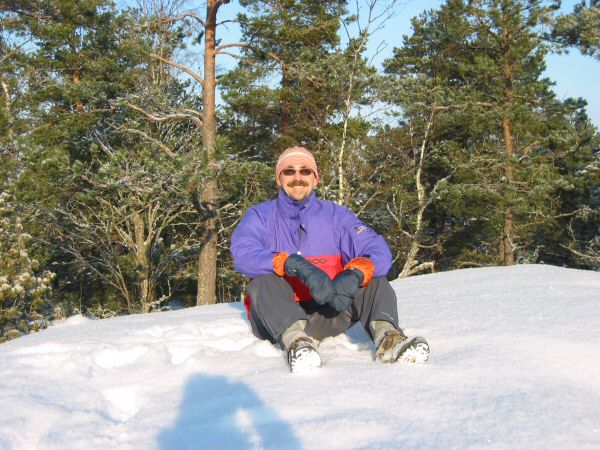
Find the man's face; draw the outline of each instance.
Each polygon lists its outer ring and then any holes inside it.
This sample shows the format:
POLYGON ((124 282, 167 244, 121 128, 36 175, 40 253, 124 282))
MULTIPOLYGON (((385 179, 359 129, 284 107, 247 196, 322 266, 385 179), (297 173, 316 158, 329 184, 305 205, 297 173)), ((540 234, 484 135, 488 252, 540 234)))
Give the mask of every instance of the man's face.
POLYGON ((278 186, 283 188, 289 197, 297 201, 301 200, 310 194, 316 184, 315 174, 312 170, 302 165, 290 165, 281 171, 277 183, 278 186))

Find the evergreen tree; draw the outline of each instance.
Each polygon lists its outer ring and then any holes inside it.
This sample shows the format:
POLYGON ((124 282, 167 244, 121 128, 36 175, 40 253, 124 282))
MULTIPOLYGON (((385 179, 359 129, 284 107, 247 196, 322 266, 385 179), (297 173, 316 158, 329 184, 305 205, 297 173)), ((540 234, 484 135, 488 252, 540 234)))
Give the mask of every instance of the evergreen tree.
POLYGON ((377 101, 375 94, 378 77, 376 71, 365 58, 367 44, 374 30, 382 27, 392 14, 395 2, 381 2, 370 0, 356 5, 358 10, 349 15, 344 2, 245 2, 252 15, 241 15, 240 19, 245 33, 244 41, 246 45, 244 56, 237 69, 224 77, 228 119, 224 125, 224 131, 229 135, 234 146, 264 160, 274 157, 285 147, 300 144, 310 148, 318 160, 321 174, 320 195, 357 209, 363 208, 363 181, 367 180, 371 172, 365 164, 364 154, 371 124, 360 116, 361 108, 371 109, 377 101))
POLYGON ((566 50, 575 47, 579 49, 583 54, 592 56, 600 60, 600 1, 596 0, 590 0, 588 5, 586 0, 576 4, 571 14, 563 14, 557 17, 549 37, 551 41, 555 42, 559 49, 566 50))
POLYGON ((584 113, 585 102, 581 100, 566 100, 572 112, 564 118, 568 123, 559 138, 568 140, 567 150, 556 162, 556 167, 565 181, 553 194, 557 212, 555 220, 546 223, 541 233, 536 236, 536 240, 541 241, 539 248, 539 259, 553 264, 586 269, 598 270, 600 266, 600 201, 600 135, 584 113))
POLYGON ((29 64, 36 68, 36 75, 29 87, 31 113, 35 115, 37 127, 28 144, 43 153, 36 159, 59 159, 66 157, 72 160, 85 160, 89 155, 91 128, 102 130, 102 120, 109 118, 111 112, 109 102, 126 84, 133 85, 133 80, 127 80, 123 65, 130 56, 119 44, 122 39, 122 16, 118 16, 111 0, 88 0, 76 2, 57 0, 47 0, 38 3, 38 7, 29 18, 24 19, 29 33, 36 45, 29 53, 29 64))
POLYGON ((175 31, 181 35, 183 39, 193 33, 196 38, 186 42, 192 45, 202 45, 203 55, 200 65, 197 61, 185 62, 177 61, 176 55, 165 55, 158 53, 150 53, 152 58, 185 74, 202 89, 201 108, 186 108, 168 116, 156 115, 137 107, 133 108, 155 122, 190 120, 201 130, 202 146, 200 150, 211 175, 198 184, 199 194, 195 200, 199 213, 203 215, 206 232, 206 239, 201 248, 198 259, 197 290, 196 301, 198 305, 216 303, 216 289, 219 228, 218 224, 219 206, 218 169, 220 165, 217 135, 217 111, 216 107, 217 79, 216 57, 220 54, 228 53, 227 49, 240 44, 221 44, 217 36, 219 9, 230 0, 207 0, 204 18, 193 11, 178 12, 179 2, 158 2, 157 6, 171 4, 174 8, 160 8, 159 14, 154 19, 160 28, 166 25, 169 34, 175 31), (203 66, 202 76, 195 66, 203 66))
MULTIPOLYGON (((108 141, 106 136, 114 117, 110 101, 135 84, 135 72, 126 70, 135 58, 124 38, 124 16, 117 14, 113 3, 109 1, 89 1, 73 2, 57 0, 48 0, 25 5, 27 9, 19 11, 15 19, 23 36, 29 40, 23 55, 32 72, 23 94, 23 114, 28 120, 28 130, 18 142, 18 176, 14 182, 14 191, 20 201, 35 208, 46 217, 53 208, 64 208, 81 191, 85 191, 90 185, 86 182, 72 183, 69 175, 77 164, 88 164, 107 157, 99 143, 108 141)), ((107 292, 79 267, 57 246, 47 246, 40 249, 39 259, 45 265, 55 260, 58 288, 56 294, 66 298, 71 293, 86 298, 80 306, 85 309, 98 298, 94 294, 107 292), (79 286, 74 283, 77 278, 79 286)), ((35 222, 23 224, 29 232, 49 242, 55 242, 56 237, 50 234, 52 228, 35 222)))
POLYGON ((552 197, 569 184, 555 166, 558 159, 573 153, 574 134, 565 138, 565 131, 574 130, 568 119, 582 106, 557 101, 550 89, 550 81, 543 78, 545 49, 539 27, 550 20, 556 5, 535 1, 470 1, 450 0, 438 11, 428 12, 413 22, 414 32, 386 63, 386 70, 401 80, 402 90, 396 101, 401 107, 407 124, 425 138, 417 139, 426 145, 429 156, 425 166, 430 186, 447 177, 449 181, 431 206, 428 218, 429 228, 443 234, 445 265, 492 263, 512 264, 518 260, 535 261, 539 252, 535 242, 541 224, 551 222, 560 212, 552 197))
POLYGON ((34 74, 34 70, 27 62, 25 49, 28 44, 28 36, 19 15, 26 13, 21 11, 19 5, 10 3, 4 4, 0 2, 0 143, 0 185, 3 189, 7 187, 4 183, 13 176, 16 169, 18 157, 18 140, 30 130, 30 119, 27 113, 26 87, 28 82, 34 74))
POLYGON ((0 322, 0 342, 17 337, 24 333, 35 331, 45 327, 52 312, 52 308, 48 300, 48 296, 52 288, 53 273, 48 271, 40 270, 38 261, 30 256, 31 240, 31 235, 25 232, 12 197, 7 192, 0 192, 0 256, 0 322))
POLYGON ((87 159, 78 159, 64 169, 65 183, 77 193, 53 209, 49 219, 56 236, 55 244, 70 260, 78 278, 89 278, 106 287, 104 291, 112 293, 101 301, 117 312, 148 312, 163 306, 176 295, 188 294, 190 281, 197 278, 189 269, 191 258, 197 256, 207 237, 191 198, 196 187, 207 179, 202 169, 205 165, 204 155, 196 150, 202 146, 196 123, 200 122, 194 114, 179 114, 179 110, 195 111, 200 101, 197 96, 188 92, 188 84, 175 77, 167 64, 150 56, 154 49, 164 60, 180 43, 180 36, 155 22, 156 17, 148 16, 138 10, 131 10, 121 19, 124 23, 122 45, 129 49, 127 63, 122 66, 136 82, 135 86, 127 85, 114 92, 118 97, 108 99, 111 113, 101 134, 95 132, 87 159))
POLYGON ((19 142, 19 163, 21 167, 16 187, 21 200, 41 207, 51 208, 69 200, 81 187, 63 183, 63 175, 74 163, 92 161, 99 140, 104 140, 114 118, 111 102, 123 92, 135 86, 137 73, 129 68, 136 65, 136 56, 128 46, 129 42, 124 35, 127 28, 124 22, 125 16, 117 14, 114 4, 109 0, 90 0, 75 2, 59 0, 47 0, 33 3, 27 13, 19 17, 20 24, 30 42, 25 55, 27 64, 34 69, 25 90, 23 114, 28 117, 28 132, 19 142))
POLYGON ((237 69, 222 80, 226 89, 224 96, 231 116, 229 129, 233 139, 240 149, 251 148, 253 153, 272 157, 282 149, 301 142, 314 149, 320 137, 324 135, 321 129, 331 114, 338 109, 342 99, 331 94, 327 66, 328 57, 339 41, 338 30, 346 2, 337 0, 325 1, 300 1, 296 0, 276 1, 260 1, 248 0, 240 3, 250 11, 239 15, 245 47, 242 59, 237 69))

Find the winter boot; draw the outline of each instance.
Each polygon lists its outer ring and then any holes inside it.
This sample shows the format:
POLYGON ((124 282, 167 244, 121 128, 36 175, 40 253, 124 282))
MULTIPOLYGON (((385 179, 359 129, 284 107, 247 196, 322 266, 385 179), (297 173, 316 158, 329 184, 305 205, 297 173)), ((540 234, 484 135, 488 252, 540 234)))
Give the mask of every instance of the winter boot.
POLYGON ((408 338, 401 330, 390 330, 385 333, 378 346, 375 355, 376 360, 383 363, 393 363, 397 362, 408 363, 423 363, 428 360, 430 352, 428 343, 423 337, 416 337, 408 338))
POLYGON ((320 355, 317 351, 315 341, 309 337, 298 337, 291 345, 288 350, 288 362, 290 370, 293 373, 305 372, 321 366, 322 362, 320 355))

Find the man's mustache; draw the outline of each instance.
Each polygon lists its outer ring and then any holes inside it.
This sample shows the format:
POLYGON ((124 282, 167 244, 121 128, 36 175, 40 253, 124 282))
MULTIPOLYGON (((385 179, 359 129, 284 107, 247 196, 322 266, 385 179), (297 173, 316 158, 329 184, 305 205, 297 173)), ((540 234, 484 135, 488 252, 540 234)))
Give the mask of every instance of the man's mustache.
POLYGON ((302 180, 291 180, 287 185, 288 187, 303 186, 305 187, 309 185, 308 184, 306 181, 302 180))

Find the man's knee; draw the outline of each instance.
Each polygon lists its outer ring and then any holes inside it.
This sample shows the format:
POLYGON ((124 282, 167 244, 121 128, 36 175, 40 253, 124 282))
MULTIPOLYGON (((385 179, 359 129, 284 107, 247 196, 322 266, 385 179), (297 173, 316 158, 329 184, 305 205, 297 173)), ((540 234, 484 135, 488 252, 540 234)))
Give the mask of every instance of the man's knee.
POLYGON ((396 295, 388 280, 384 277, 378 277, 372 279, 370 283, 359 291, 355 299, 354 304, 356 311, 362 320, 372 315, 379 316, 380 313, 386 316, 391 315, 393 320, 396 320, 397 314, 397 300, 396 295))
POLYGON ((256 292, 265 287, 269 288, 268 287, 277 283, 277 279, 281 278, 274 274, 266 274, 257 277, 251 280, 248 285, 247 288, 249 294, 252 298, 252 292, 256 292))
POLYGON ((374 277, 369 284, 376 283, 374 284, 380 285, 391 286, 389 282, 385 276, 381 276, 379 277, 374 277))
POLYGON ((260 302, 268 301, 271 299, 279 299, 279 300, 288 298, 293 301, 293 292, 291 286, 283 278, 273 274, 265 274, 255 278, 248 284, 247 291, 253 304, 260 302))
POLYGON ((393 295, 395 298, 395 293, 389 282, 385 276, 377 277, 372 279, 368 285, 362 289, 373 291, 373 295, 393 295))

